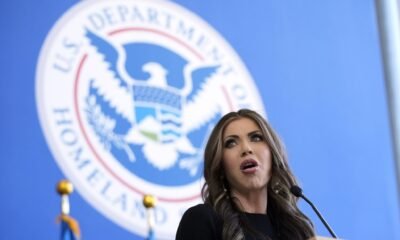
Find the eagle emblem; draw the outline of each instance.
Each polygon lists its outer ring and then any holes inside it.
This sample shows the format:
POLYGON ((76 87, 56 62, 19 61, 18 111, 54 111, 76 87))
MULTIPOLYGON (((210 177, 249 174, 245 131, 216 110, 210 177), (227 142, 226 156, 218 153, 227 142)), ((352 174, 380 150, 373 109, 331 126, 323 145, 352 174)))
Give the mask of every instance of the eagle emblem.
POLYGON ((102 61, 99 68, 94 70, 89 85, 85 99, 86 120, 101 143, 105 150, 109 151, 125 168, 137 175, 168 185, 181 185, 198 179, 201 175, 203 152, 205 141, 212 127, 221 115, 221 108, 213 96, 218 80, 218 65, 191 61, 164 46, 143 42, 132 42, 120 44, 110 42, 105 38, 86 29, 86 35, 95 56, 102 61), (163 172, 164 177, 160 179, 159 172, 163 172), (171 178, 166 180, 169 173, 171 178))

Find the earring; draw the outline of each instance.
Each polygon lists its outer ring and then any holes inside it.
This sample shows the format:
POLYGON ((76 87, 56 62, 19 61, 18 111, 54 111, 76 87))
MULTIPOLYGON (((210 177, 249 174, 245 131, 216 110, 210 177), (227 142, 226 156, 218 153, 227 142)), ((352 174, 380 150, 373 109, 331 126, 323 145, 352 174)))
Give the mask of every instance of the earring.
POLYGON ((273 191, 275 194, 279 194, 282 189, 282 186, 278 183, 280 182, 275 182, 272 187, 271 187, 273 191))
POLYGON ((225 181, 222 181, 222 186, 224 194, 227 194, 228 191, 226 186, 225 181))

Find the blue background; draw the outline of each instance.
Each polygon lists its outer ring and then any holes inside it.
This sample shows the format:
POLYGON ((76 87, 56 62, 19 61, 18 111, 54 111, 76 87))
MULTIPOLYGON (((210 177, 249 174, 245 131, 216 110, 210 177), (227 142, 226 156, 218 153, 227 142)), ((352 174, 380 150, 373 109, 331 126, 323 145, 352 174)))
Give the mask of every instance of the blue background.
MULTIPOLYGON (((177 3, 197 14, 217 30, 233 47, 245 63, 256 82, 270 120, 280 134, 286 144, 291 165, 309 198, 315 202, 337 234, 345 239, 400 239, 400 213, 387 104, 374 2, 370 0, 287 1, 227 1, 200 1, 178 0, 177 3)), ((55 185, 63 176, 48 148, 39 124, 35 100, 35 71, 40 49, 53 24, 77 1, 27 0, 15 0, 0 2, 1 55, 0 106, 1 110, 0 127, 1 162, 0 167, 0 239, 58 239, 60 227, 54 222, 59 210, 59 197, 55 192, 55 185)), ((72 215, 80 221, 84 239, 140 239, 107 219, 75 193, 71 197, 72 215)), ((308 206, 302 203, 301 207, 314 222, 320 235, 328 235, 308 206)))

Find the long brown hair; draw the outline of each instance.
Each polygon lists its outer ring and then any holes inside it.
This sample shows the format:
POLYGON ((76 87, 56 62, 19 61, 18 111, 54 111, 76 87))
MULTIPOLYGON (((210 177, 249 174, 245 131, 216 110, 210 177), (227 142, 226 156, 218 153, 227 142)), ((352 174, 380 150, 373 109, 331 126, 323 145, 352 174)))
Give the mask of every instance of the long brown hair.
POLYGON ((222 117, 211 133, 204 152, 204 173, 205 183, 202 189, 202 195, 204 202, 210 204, 223 220, 223 227, 222 236, 224 240, 239 240, 244 239, 244 230, 248 230, 245 224, 240 224, 244 221, 240 217, 240 210, 236 200, 230 194, 230 190, 229 183, 227 182, 222 164, 223 144, 223 133, 228 124, 235 120, 242 118, 247 118, 253 120, 260 128, 265 140, 270 148, 272 155, 272 171, 270 180, 267 186, 268 197, 267 212, 271 219, 274 231, 279 239, 298 240, 306 239, 314 236, 314 232, 312 222, 301 212, 297 206, 297 198, 290 193, 290 187, 298 184, 289 167, 284 147, 279 138, 270 125, 263 117, 256 112, 248 109, 242 109, 236 112, 231 112, 222 117))

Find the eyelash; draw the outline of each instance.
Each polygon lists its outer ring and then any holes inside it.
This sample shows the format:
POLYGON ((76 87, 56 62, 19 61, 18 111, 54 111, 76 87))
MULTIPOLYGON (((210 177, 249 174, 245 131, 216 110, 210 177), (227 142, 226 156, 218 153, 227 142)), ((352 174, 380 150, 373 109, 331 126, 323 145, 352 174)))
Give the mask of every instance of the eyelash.
POLYGON ((260 133, 256 133, 252 135, 251 136, 252 141, 254 138, 258 138, 257 143, 259 141, 263 141, 264 140, 263 135, 259 134, 260 133))
POLYGON ((226 141, 224 145, 225 148, 229 148, 233 147, 232 144, 236 142, 235 141, 234 139, 230 139, 226 141))

